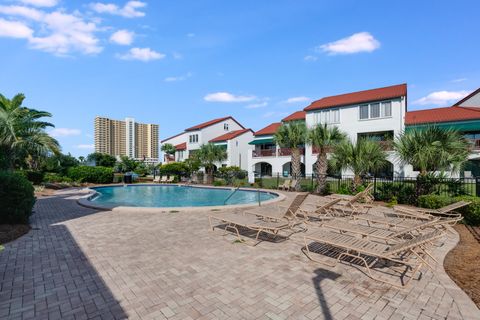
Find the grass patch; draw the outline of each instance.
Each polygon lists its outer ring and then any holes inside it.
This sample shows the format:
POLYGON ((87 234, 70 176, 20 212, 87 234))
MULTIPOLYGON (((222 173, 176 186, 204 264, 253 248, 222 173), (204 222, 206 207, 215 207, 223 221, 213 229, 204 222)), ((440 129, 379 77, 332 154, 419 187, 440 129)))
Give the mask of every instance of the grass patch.
POLYGON ((233 244, 242 243, 246 242, 244 241, 246 240, 235 239, 237 240, 232 241, 233 244))
POLYGON ((176 210, 172 210, 168 212, 171 213, 177 213, 181 211, 176 210))

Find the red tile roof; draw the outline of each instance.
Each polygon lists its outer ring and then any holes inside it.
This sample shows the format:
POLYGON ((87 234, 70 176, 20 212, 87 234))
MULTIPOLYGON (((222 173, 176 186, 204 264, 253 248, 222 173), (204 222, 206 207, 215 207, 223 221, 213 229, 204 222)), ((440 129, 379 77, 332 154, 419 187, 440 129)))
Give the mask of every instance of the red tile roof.
POLYGON ((183 150, 186 150, 187 146, 186 142, 184 143, 182 143, 175 146, 176 151, 177 150, 181 150, 179 151, 183 150))
POLYGON ((461 107, 453 106, 451 107, 437 108, 422 110, 412 111, 406 112, 405 123, 406 125, 410 125, 431 123, 450 122, 455 121, 476 120, 480 119, 480 107, 476 108, 472 107, 461 107))
POLYGON ((283 119, 282 118, 282 122, 285 122, 299 120, 305 120, 306 111, 297 111, 288 116, 283 119))
POLYGON ((307 111, 327 108, 332 107, 343 106, 373 101, 395 98, 407 95, 407 84, 401 84, 392 86, 350 93, 327 97, 321 99, 313 102, 303 110, 307 111))
POLYGON ((237 121, 232 117, 231 116, 227 116, 227 117, 220 118, 211 120, 197 125, 189 128, 185 129, 185 131, 194 131, 202 129, 218 123, 224 121, 228 119, 231 119, 237 123, 240 127, 244 129, 244 127, 237 121))
POLYGON ((278 129, 282 124, 280 123, 273 123, 254 133, 255 136, 267 135, 271 135, 275 134, 278 129))
POLYGON ((240 130, 232 131, 228 133, 222 135, 210 140, 209 142, 218 142, 227 141, 235 138, 249 131, 253 133, 253 130, 249 129, 242 129, 240 130))

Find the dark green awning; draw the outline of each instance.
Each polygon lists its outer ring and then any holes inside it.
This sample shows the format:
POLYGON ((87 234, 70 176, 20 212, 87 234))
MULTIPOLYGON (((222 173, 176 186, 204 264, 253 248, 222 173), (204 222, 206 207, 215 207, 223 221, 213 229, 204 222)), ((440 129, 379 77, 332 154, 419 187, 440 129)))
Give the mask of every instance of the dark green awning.
POLYGON ((250 145, 254 145, 269 144, 274 144, 274 142, 273 138, 267 138, 263 139, 257 139, 250 142, 249 143, 250 145))
POLYGON ((436 123, 426 124, 410 125, 406 125, 406 126, 405 130, 408 131, 412 129, 420 129, 428 127, 429 125, 433 125, 443 129, 455 129, 462 132, 465 131, 480 131, 480 120, 472 120, 470 121, 458 121, 450 122, 436 123))

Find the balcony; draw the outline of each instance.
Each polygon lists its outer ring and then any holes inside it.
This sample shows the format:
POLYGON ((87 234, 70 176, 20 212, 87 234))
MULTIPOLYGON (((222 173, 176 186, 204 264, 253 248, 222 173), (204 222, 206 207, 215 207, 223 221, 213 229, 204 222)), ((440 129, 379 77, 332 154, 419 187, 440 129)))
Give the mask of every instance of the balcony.
MULTIPOLYGON (((291 156, 292 154, 292 149, 288 148, 280 148, 278 154, 280 156, 291 156)), ((300 155, 304 155, 305 154, 305 150, 304 148, 300 148, 299 151, 300 151, 300 155)))
POLYGON ((479 151, 480 149, 480 139, 469 139, 469 142, 470 140, 472 150, 476 150, 479 151))
POLYGON ((275 157, 276 155, 276 149, 262 149, 264 150, 259 149, 257 150, 253 150, 253 157, 275 157))

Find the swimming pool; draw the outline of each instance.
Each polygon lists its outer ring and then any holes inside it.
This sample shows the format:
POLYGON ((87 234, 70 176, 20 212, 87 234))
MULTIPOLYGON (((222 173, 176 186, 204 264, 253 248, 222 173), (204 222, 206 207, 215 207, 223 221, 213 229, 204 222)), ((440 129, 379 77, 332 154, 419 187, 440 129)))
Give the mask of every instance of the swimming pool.
POLYGON ((197 187, 177 185, 127 185, 125 186, 115 186, 93 187, 95 194, 89 197, 88 201, 94 205, 96 204, 105 207, 129 206, 134 207, 195 207, 251 204, 258 203, 260 197, 261 202, 271 200, 278 197, 278 194, 262 191, 242 189, 237 190, 228 188, 197 187))

